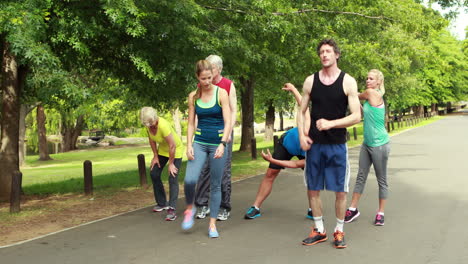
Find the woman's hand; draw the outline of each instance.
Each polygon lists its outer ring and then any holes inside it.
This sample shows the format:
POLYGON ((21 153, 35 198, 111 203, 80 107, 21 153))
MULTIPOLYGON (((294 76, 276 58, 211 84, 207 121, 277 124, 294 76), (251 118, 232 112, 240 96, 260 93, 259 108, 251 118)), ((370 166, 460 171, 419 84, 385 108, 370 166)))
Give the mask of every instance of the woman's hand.
POLYGON ((172 163, 170 163, 168 167, 168 171, 170 176, 175 177, 176 177, 178 170, 176 166, 172 163))
POLYGON ((220 144, 216 150, 214 157, 216 159, 218 159, 222 157, 224 153, 224 150, 225 148, 223 144, 220 144))
POLYGON ((158 156, 154 156, 151 162, 150 170, 152 170, 155 165, 157 165, 159 169, 160 167, 160 165, 158 156))
POLYGON ((186 153, 188 160, 194 160, 194 154, 193 147, 191 146, 187 146, 187 150, 186 153))
POLYGON ((272 160, 272 156, 269 150, 270 149, 267 149, 267 153, 264 153, 262 149, 262 151, 261 154, 264 160, 271 162, 270 161, 272 160))
POLYGON ((298 90, 296 88, 293 84, 289 83, 286 83, 282 88, 282 90, 289 91, 295 93, 293 92, 298 90))

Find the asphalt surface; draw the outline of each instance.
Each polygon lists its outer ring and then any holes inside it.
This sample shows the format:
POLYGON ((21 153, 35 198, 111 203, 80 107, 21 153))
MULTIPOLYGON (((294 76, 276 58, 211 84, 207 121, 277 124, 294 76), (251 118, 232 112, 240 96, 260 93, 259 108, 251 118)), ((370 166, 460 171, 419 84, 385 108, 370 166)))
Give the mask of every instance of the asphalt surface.
MULTIPOLYGON (((252 204, 263 174, 233 184, 233 211, 229 221, 218 222, 219 239, 209 239, 207 235, 208 219, 197 220, 193 229, 184 233, 180 227, 182 216, 174 222, 164 222, 164 214, 151 212, 150 207, 13 246, 0 249, 0 263, 227 263, 426 263, 468 264, 468 233, 467 229, 468 209, 468 114, 445 118, 426 126, 406 131, 391 138, 391 152, 388 169, 390 193, 385 214, 386 226, 378 227, 372 225, 376 213, 378 189, 373 171, 369 176, 365 192, 358 207, 362 215, 353 223, 345 224, 346 240, 349 248, 339 250, 332 247, 332 232, 335 225, 333 192, 322 192, 325 226, 329 233, 328 241, 312 246, 304 246, 300 243, 307 235, 313 222, 305 218, 307 204, 302 169, 289 169, 281 173, 276 182, 272 193, 262 206, 262 216, 254 220, 243 220, 244 211, 252 204)), ((352 168, 351 191, 356 177, 359 147, 350 149, 349 155, 352 168)), ((182 213, 184 199, 179 199, 178 208, 182 213)))

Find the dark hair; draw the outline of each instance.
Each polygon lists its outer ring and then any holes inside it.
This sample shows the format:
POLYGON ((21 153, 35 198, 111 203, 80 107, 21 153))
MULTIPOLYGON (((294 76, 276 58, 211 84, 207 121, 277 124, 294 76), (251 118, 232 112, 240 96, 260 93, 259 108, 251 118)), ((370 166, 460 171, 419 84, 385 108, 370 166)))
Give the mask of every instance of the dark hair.
POLYGON ((320 57, 320 48, 324 45, 328 45, 332 46, 335 53, 336 54, 341 54, 340 50, 337 44, 334 39, 329 38, 331 39, 324 39, 318 44, 317 49, 317 53, 320 57))
MULTIPOLYGON (((212 68, 212 64, 209 61, 205 60, 198 60, 196 64, 196 72, 197 78, 203 71, 207 70, 212 72, 213 66, 212 68)), ((196 95, 195 93, 194 100, 201 98, 201 91, 200 87, 197 86, 196 95)))

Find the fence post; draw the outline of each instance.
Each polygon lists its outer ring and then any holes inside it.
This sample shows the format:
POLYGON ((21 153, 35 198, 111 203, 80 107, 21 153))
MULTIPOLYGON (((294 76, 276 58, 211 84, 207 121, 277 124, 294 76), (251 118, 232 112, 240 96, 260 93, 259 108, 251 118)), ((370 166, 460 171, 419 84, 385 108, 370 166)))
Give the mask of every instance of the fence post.
POLYGON ((395 130, 394 122, 392 121, 391 120, 391 125, 392 131, 395 130))
POLYGON ((84 189, 85 195, 92 195, 93 193, 93 187, 92 168, 92 163, 90 160, 86 160, 83 165, 84 167, 84 189))
POLYGON ((20 203, 21 189, 21 185, 22 173, 19 171, 14 171, 11 185, 10 204, 10 213, 19 213, 20 211, 20 203))
POLYGON ((140 182, 140 186, 145 187, 147 186, 147 176, 146 171, 145 158, 143 154, 139 154, 137 157, 138 161, 138 166, 140 182))
POLYGON ((254 136, 251 140, 251 152, 252 160, 256 160, 257 158, 256 140, 256 139, 254 136))
POLYGON ((357 128, 355 127, 353 127, 353 134, 354 140, 357 140, 357 128))
POLYGON ((276 147, 278 143, 279 140, 277 135, 274 135, 273 140, 274 146, 273 150, 277 148, 276 147))

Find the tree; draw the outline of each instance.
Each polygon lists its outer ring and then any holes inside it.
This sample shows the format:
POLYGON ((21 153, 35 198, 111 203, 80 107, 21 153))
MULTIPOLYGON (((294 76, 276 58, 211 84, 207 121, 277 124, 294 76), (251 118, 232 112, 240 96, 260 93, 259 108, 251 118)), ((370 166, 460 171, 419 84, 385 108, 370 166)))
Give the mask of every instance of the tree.
POLYGON ((46 117, 45 113, 44 108, 42 105, 38 105, 36 109, 37 114, 36 115, 38 135, 38 144, 39 156, 39 160, 43 161, 50 160, 51 158, 48 152, 46 126, 46 117))
POLYGON ((1 37, 2 45, 2 65, 1 69, 2 81, 2 92, 3 96, 2 101, 1 141, 0 152, 0 163, 2 166, 2 173, 0 173, 0 199, 8 199, 11 191, 11 183, 13 175, 15 172, 19 171, 18 146, 19 138, 19 116, 20 108, 19 95, 20 91, 19 86, 19 80, 22 76, 24 71, 18 64, 16 57, 11 52, 11 48, 9 42, 6 41, 4 36, 1 37))

